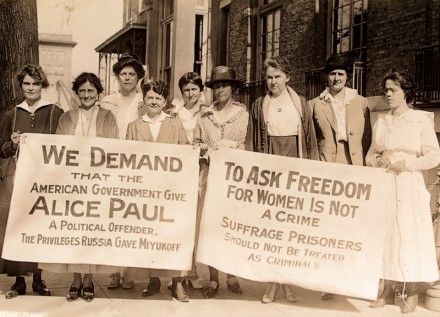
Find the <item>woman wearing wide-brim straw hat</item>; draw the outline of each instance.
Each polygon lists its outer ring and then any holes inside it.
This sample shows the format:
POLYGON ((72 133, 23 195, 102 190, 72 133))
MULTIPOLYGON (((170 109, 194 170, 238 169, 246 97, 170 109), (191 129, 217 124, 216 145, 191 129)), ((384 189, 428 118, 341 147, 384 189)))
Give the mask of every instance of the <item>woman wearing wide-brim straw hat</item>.
MULTIPOLYGON (((201 156, 208 158, 211 151, 223 148, 231 148, 244 149, 249 115, 244 104, 234 100, 232 97, 233 90, 242 86, 243 82, 236 78, 235 72, 232 68, 225 66, 218 66, 212 69, 211 78, 204 84, 213 90, 213 95, 216 100, 207 108, 201 116, 196 125, 193 143, 201 147, 201 156)), ((209 266, 210 281, 209 286, 204 289, 204 294, 205 298, 209 298, 213 297, 217 294, 219 287, 219 271, 213 267, 209 266)), ((228 274, 226 281, 229 290, 240 295, 242 291, 237 279, 234 275, 228 274)), ((201 166, 202 172, 207 177, 208 164, 201 166)), ((205 179, 200 186, 206 186, 206 177, 205 179)))

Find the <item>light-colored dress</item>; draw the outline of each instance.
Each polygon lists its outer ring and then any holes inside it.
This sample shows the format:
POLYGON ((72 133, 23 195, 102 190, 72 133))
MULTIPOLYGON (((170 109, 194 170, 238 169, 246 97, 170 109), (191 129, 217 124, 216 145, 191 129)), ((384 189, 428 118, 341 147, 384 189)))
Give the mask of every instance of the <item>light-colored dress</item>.
MULTIPOLYGON (((88 110, 81 109, 74 109, 62 114, 58 122, 58 125, 56 133, 61 134, 93 137, 118 138, 118 129, 115 118, 111 112, 101 108, 99 104, 97 104, 88 110)), ((43 270, 59 273, 69 272, 89 274, 94 273, 114 273, 115 267, 104 265, 78 264, 52 263, 39 263, 39 268, 43 270)))
POLYGON ((143 97, 141 93, 137 92, 134 97, 130 104, 125 103, 120 93, 111 94, 104 97, 101 103, 101 105, 103 108, 111 111, 116 119, 119 130, 119 139, 126 139, 127 128, 129 124, 137 119, 142 115, 143 97))
POLYGON ((436 167, 440 162, 440 150, 434 129, 433 114, 427 112, 410 109, 401 115, 392 115, 391 112, 379 116, 373 130, 373 137, 372 144, 366 158, 367 165, 376 167, 378 154, 389 158, 392 163, 405 160, 405 170, 396 176, 396 195, 397 211, 390 216, 386 235, 383 266, 383 278, 394 281, 417 282, 432 282, 439 279, 430 206, 430 194, 427 190, 421 171, 436 167))

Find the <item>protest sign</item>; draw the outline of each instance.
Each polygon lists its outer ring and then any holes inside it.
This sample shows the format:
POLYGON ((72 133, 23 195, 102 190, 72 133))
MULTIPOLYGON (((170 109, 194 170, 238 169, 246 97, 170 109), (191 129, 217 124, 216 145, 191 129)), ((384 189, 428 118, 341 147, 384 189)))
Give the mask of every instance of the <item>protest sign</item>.
POLYGON ((189 146, 151 143, 110 139, 59 135, 23 134, 21 141, 11 205, 2 257, 6 259, 37 262, 65 263, 105 264, 124 266, 172 269, 190 269, 193 254, 198 182, 198 151, 189 146))
POLYGON ((197 256, 198 261, 215 267, 222 271, 257 281, 269 281, 292 284, 316 290, 370 299, 376 299, 381 271, 386 219, 395 209, 395 190, 394 177, 381 169, 322 162, 235 150, 220 150, 211 152, 208 185, 202 216, 197 256))

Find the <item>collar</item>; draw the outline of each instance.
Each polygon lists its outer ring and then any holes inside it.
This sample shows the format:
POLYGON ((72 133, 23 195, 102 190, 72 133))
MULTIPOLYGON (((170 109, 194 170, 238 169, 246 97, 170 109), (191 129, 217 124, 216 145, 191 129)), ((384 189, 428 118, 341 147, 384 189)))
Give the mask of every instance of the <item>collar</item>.
MULTIPOLYGON (((352 88, 344 87, 344 104, 346 105, 350 103, 358 94, 357 90, 352 88)), ((331 93, 330 92, 328 86, 320 95, 319 97, 320 99, 325 101, 326 102, 331 103, 334 99, 331 93)))
POLYGON ((94 104, 91 108, 87 110, 80 106, 79 105, 78 109, 85 112, 91 111, 92 112, 98 108, 100 108, 100 104, 97 102, 96 101, 95 106, 94 104))
POLYGON ((148 123, 152 123, 161 122, 167 118, 171 116, 162 111, 157 119, 153 121, 147 114, 143 115, 142 118, 143 121, 148 123))
POLYGON ((52 104, 51 102, 41 99, 33 106, 33 111, 31 111, 31 109, 26 101, 26 100, 16 106, 18 108, 20 108, 26 111, 31 113, 42 107, 52 104))

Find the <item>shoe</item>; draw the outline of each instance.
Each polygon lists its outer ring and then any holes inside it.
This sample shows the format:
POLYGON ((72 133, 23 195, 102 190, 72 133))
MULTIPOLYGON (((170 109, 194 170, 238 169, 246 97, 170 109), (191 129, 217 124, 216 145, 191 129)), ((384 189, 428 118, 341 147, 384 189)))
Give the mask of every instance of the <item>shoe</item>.
POLYGON ((10 290, 5 293, 5 298, 8 299, 14 298, 20 295, 25 295, 26 293, 26 284, 23 280, 23 282, 17 282, 17 281, 11 286, 10 290))
POLYGON ((196 289, 203 289, 205 285, 202 279, 197 276, 193 277, 188 277, 186 280, 191 288, 196 289))
POLYGON ((33 292, 37 293, 41 296, 51 296, 51 292, 50 291, 47 287, 44 280, 38 279, 37 280, 33 280, 32 285, 33 292))
POLYGON ((219 283, 220 282, 211 280, 209 286, 203 288, 203 290, 202 290, 204 298, 213 298, 218 292, 219 287, 219 283))
POLYGON ((142 291, 142 296, 148 297, 146 296, 152 296, 158 293, 159 293, 161 285, 160 279, 157 277, 153 277, 149 279, 151 280, 147 286, 147 288, 142 291))
POLYGON ((122 288, 125 289, 130 289, 134 288, 134 281, 130 280, 131 281, 126 281, 124 279, 121 285, 122 288))
POLYGON ((321 300, 325 301, 329 300, 332 300, 334 298, 334 294, 330 293, 327 293, 325 292, 321 294, 321 300))
POLYGON ((226 283, 227 281, 227 286, 230 291, 237 294, 241 294, 243 293, 241 288, 236 277, 230 277, 232 278, 227 278, 226 283))
POLYGON ((281 283, 281 287, 284 293, 285 297, 286 300, 290 302, 297 302, 297 299, 295 295, 294 294, 293 286, 292 285, 282 284, 281 283))
POLYGON ((380 297, 378 298, 374 301, 370 303, 369 307, 372 308, 377 308, 384 307, 387 303, 385 299, 380 297))
POLYGON ((170 280, 167 286, 168 291, 169 290, 172 290, 172 281, 170 280))
POLYGON ((269 303, 273 302, 276 296, 276 294, 279 288, 280 287, 278 283, 269 283, 264 294, 262 298, 262 302, 265 303, 269 303))
POLYGON ((415 311, 418 301, 418 295, 416 294, 414 295, 412 295, 405 298, 407 299, 401 297, 400 295, 398 300, 397 298, 396 301, 400 308, 401 312, 401 313, 406 314, 415 311))
POLYGON ((121 279, 120 273, 112 273, 108 278, 107 284, 107 288, 110 289, 114 289, 119 287, 120 285, 120 277, 121 279))
POLYGON ((72 285, 70 288, 68 293, 66 297, 66 300, 70 302, 73 301, 74 301, 81 297, 82 293, 82 284, 78 287, 72 285))
POLYGON ((390 282, 387 280, 386 282, 385 280, 384 288, 381 295, 374 301, 370 303, 369 307, 372 308, 378 308, 383 307, 388 304, 394 304, 395 298, 395 293, 390 282))
POLYGON ((181 282, 178 282, 175 287, 176 288, 172 288, 171 293, 173 298, 174 298, 181 302, 189 302, 190 298, 186 293, 184 288, 181 282))
POLYGON ((83 300, 87 302, 91 302, 95 297, 94 289, 94 285, 92 282, 89 286, 85 287, 84 287, 82 296, 83 300))

